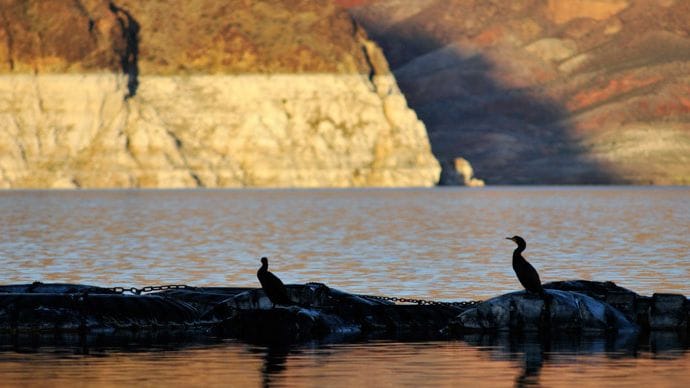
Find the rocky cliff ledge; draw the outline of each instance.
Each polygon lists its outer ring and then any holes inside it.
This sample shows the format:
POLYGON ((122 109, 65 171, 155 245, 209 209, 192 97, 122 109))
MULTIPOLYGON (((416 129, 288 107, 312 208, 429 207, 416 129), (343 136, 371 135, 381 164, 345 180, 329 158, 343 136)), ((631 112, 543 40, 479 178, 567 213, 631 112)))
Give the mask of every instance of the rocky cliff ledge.
POLYGON ((383 49, 403 92, 428 129, 434 155, 445 163, 461 155, 471 162, 476 173, 489 184, 580 183, 690 184, 690 0, 422 0, 337 0, 351 8, 351 12, 383 49))
POLYGON ((0 127, 0 188, 206 187, 431 186, 439 179, 440 166, 430 151, 427 133, 399 90, 378 47, 366 38, 347 13, 329 2, 279 0, 218 2, 209 0, 157 2, 83 0, 27 1, 4 0, 0 9, 0 127))

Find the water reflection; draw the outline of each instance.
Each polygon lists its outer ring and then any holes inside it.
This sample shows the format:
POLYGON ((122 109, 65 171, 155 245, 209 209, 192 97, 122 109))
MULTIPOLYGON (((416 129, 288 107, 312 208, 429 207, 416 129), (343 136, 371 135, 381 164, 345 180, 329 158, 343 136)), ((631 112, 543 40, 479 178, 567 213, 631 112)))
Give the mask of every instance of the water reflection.
POLYGON ((208 336, 205 332, 196 332, 169 331, 163 330, 159 331, 131 332, 113 332, 89 334, 69 333, 58 333, 44 334, 40 333, 0 334, 0 352, 6 352, 24 354, 68 354, 89 356, 90 355, 101 355, 110 353, 178 351, 190 348, 214 345, 222 342, 220 339, 208 336))
POLYGON ((90 385, 131 384, 141 384, 143 378, 158 385, 166 383, 218 386, 232 381, 267 387, 304 385, 349 386, 456 386, 464 382, 479 386, 569 386, 582 379, 594 385, 654 383, 668 386, 690 378, 688 344, 687 337, 673 332, 658 332, 648 336, 542 336, 535 334, 509 335, 468 335, 456 340, 440 341, 367 341, 352 343, 310 343, 295 345, 262 346, 200 337, 182 337, 177 333, 146 335, 70 336, 0 336, 0 375, 4 376, 3 385, 40 383, 51 376, 58 376, 54 386, 68 386, 76 381, 92 381, 90 385))
POLYGON ((262 369, 262 387, 271 387, 281 372, 285 370, 287 366, 287 360, 290 349, 288 346, 282 345, 276 345, 270 346, 265 350, 264 361, 262 369))
POLYGON ((495 334, 479 334, 462 336, 462 340, 472 346, 485 352, 490 360, 507 360, 516 362, 522 368, 515 380, 515 387, 535 386, 539 384, 540 372, 544 366, 563 365, 572 365, 580 360, 600 356, 612 359, 636 358, 651 353, 655 359, 660 357, 680 359, 685 357, 690 346, 687 336, 682 333, 668 331, 643 334, 593 335, 594 334, 561 335, 532 333, 512 334, 505 333, 495 334))

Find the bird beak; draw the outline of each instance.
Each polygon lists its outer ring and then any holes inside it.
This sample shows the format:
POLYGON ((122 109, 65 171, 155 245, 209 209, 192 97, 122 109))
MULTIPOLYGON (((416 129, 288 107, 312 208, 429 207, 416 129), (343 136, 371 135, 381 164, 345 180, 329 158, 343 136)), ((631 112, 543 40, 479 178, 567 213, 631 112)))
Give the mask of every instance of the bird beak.
POLYGON ((506 237, 506 239, 513 241, 514 241, 512 237, 506 237))

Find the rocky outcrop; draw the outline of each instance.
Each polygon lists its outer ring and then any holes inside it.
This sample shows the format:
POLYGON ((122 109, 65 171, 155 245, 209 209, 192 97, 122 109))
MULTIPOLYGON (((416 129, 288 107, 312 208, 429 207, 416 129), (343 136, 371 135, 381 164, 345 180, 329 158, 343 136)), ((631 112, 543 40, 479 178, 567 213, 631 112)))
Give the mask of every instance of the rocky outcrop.
POLYGON ((690 184, 690 102, 687 97, 690 86, 690 2, 674 0, 526 0, 512 1, 426 0, 420 1, 375 0, 350 2, 352 14, 382 46, 401 87, 409 102, 427 126, 434 153, 440 161, 462 156, 471 162, 477 175, 490 184, 541 183, 580 183, 690 184))
POLYGON ((438 184, 441 186, 447 186, 460 185, 474 187, 480 187, 484 186, 484 181, 474 177, 473 169, 469 162, 463 158, 456 158, 453 160, 447 160, 441 161, 441 175, 438 184))
POLYGON ((220 187, 286 187, 431 186, 437 182, 441 167, 432 155, 424 125, 408 107, 378 47, 366 37, 345 11, 327 2, 272 0, 254 2, 176 1, 172 3, 86 0, 82 1, 5 1, 0 13, 0 107, 0 188, 220 187))
POLYGON ((391 76, 376 76, 372 83, 363 75, 322 74, 151 76, 140 76, 136 97, 122 100, 128 92, 126 78, 108 74, 0 75, 0 187, 62 188, 153 187, 267 187, 430 186, 438 179, 439 167, 429 150, 424 127, 407 107, 391 76))

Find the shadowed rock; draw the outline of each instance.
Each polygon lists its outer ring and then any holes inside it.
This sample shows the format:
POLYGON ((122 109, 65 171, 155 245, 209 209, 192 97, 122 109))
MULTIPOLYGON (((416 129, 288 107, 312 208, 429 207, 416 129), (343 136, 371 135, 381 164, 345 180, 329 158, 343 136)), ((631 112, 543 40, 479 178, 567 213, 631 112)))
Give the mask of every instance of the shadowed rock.
POLYGON ((477 175, 489 184, 546 183, 588 183, 687 184, 690 178, 688 123, 690 103, 687 99, 690 45, 688 16, 690 5, 689 1, 641 0, 602 1, 598 0, 535 1, 531 0, 495 1, 456 0, 402 1, 398 0, 350 1, 352 14, 383 48, 399 83, 410 104, 427 126, 434 153, 440 161, 462 156, 470 161, 477 175))

